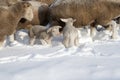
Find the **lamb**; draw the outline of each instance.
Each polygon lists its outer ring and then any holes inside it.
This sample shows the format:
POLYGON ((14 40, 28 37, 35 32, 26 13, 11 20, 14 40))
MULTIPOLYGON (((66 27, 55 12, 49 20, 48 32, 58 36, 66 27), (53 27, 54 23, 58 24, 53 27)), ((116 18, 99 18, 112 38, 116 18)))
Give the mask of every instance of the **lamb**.
POLYGON ((73 24, 76 20, 77 19, 68 18, 66 19, 61 19, 61 21, 65 22, 65 27, 63 29, 63 36, 64 40, 63 41, 63 45, 67 48, 75 46, 78 46, 79 44, 79 38, 78 29, 76 29, 73 25, 73 24))
POLYGON ((0 47, 4 46, 3 45, 3 43, 5 39, 5 37, 10 35, 14 34, 15 31, 18 23, 21 18, 26 18, 26 19, 31 21, 33 17, 33 13, 31 8, 31 4, 27 2, 21 1, 23 2, 19 2, 13 5, 6 9, 7 8, 0 7, 0 47))
POLYGON ((74 23, 75 27, 79 27, 78 28, 88 25, 90 25, 90 31, 91 31, 90 33, 92 38, 94 37, 95 29, 97 25, 99 25, 106 26, 111 20, 120 15, 120 1, 118 0, 117 1, 111 0, 56 0, 55 2, 51 4, 50 9, 50 26, 56 25, 60 25, 60 26, 64 27, 65 23, 64 23, 59 19, 62 18, 68 18, 70 17, 76 19, 76 22, 74 23))
POLYGON ((38 26, 31 26, 33 27, 29 30, 30 44, 30 45, 34 45, 36 39, 39 39, 41 41, 42 45, 48 44, 51 45, 51 41, 53 37, 60 35, 59 30, 60 27, 61 29, 61 26, 55 26, 48 28, 47 28, 44 26, 40 26, 36 25, 38 26))

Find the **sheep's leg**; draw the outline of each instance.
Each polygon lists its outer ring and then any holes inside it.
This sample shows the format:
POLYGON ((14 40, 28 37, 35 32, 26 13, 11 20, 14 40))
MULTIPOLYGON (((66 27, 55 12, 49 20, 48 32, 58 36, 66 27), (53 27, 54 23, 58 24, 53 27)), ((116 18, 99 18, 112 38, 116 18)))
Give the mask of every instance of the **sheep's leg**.
POLYGON ((77 46, 79 45, 79 37, 78 35, 75 39, 75 43, 74 41, 76 47, 77 46))
POLYGON ((1 36, 3 37, 0 37, 0 47, 1 49, 4 45, 5 36, 1 36))
POLYGON ((75 37, 73 35, 69 40, 69 47, 75 46, 74 45, 75 37))
POLYGON ((53 45, 52 44, 51 40, 47 40, 47 42, 49 45, 53 45))
POLYGON ((40 39, 41 44, 43 45, 50 44, 48 42, 43 39, 40 39))
POLYGON ((96 25, 96 22, 95 21, 91 23, 90 26, 90 36, 92 39, 93 41, 93 39, 96 34, 96 27, 95 29, 96 25))
POLYGON ((36 38, 35 36, 32 38, 30 38, 30 45, 33 46, 35 42, 36 38))
POLYGON ((117 26, 118 27, 116 22, 114 21, 111 22, 112 26, 112 34, 111 38, 114 39, 116 39, 118 35, 118 31, 117 28, 118 30, 117 26))
POLYGON ((93 39, 96 34, 96 30, 95 27, 90 27, 90 35, 92 39, 93 39))
POLYGON ((64 48, 68 48, 69 42, 69 38, 65 37, 64 36, 63 45, 66 47, 64 48))
POLYGON ((9 36, 8 37, 9 43, 13 43, 15 41, 14 34, 13 34, 9 36))

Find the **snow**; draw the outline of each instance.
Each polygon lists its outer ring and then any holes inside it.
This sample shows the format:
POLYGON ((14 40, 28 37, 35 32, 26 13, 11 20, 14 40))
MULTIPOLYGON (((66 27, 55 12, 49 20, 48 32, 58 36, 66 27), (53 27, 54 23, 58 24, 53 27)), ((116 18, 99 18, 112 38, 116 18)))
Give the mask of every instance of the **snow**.
POLYGON ((67 49, 65 49, 61 42, 63 38, 60 36, 53 39, 53 45, 49 45, 43 46, 39 44, 35 44, 34 46, 29 46, 28 43, 29 39, 28 35, 25 30, 17 31, 16 36, 17 41, 11 46, 7 46, 4 48, 0 50, 0 80, 120 80, 120 63, 119 65, 120 59, 120 41, 119 36, 117 40, 111 40, 109 37, 110 34, 106 33, 106 31, 102 32, 97 32, 97 36, 95 36, 94 41, 93 43, 91 39, 85 30, 81 29, 79 33, 81 33, 80 38, 80 43, 79 47, 74 47, 67 49))

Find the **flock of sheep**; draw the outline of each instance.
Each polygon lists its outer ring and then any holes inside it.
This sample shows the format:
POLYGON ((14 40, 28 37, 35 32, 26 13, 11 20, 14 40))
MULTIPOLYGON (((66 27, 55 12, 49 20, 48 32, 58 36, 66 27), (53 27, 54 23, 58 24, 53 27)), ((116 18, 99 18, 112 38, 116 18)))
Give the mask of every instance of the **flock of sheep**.
POLYGON ((78 46, 79 44, 79 35, 77 27, 78 28, 84 28, 84 27, 89 25, 90 31, 90 35, 92 39, 95 35, 94 35, 96 28, 98 31, 97 26, 99 25, 103 26, 102 28, 110 30, 112 33, 111 38, 115 39, 117 34, 117 23, 119 23, 120 11, 120 0, 0 0, 0 47, 2 47, 7 36, 9 37, 10 43, 14 42, 14 36, 13 36, 16 31, 20 29, 27 29, 30 39, 29 43, 31 44, 29 45, 34 45, 36 39, 38 39, 41 41, 42 45, 47 44, 51 44, 52 38, 56 36, 59 36, 62 32, 63 36, 63 45, 67 48, 74 46, 78 46), (45 26, 49 24, 49 26, 47 27, 45 26))

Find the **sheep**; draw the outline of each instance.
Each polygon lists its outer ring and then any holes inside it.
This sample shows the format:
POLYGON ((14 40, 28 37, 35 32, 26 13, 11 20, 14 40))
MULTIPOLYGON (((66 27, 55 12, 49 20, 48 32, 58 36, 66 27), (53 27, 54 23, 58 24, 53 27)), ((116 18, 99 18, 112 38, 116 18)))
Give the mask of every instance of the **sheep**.
POLYGON ((48 44, 51 45, 51 41, 53 37, 60 35, 59 30, 60 27, 61 29, 61 26, 55 26, 48 28, 47 28, 44 26, 40 26, 36 25, 38 26, 31 26, 33 27, 29 30, 28 34, 29 32, 30 41, 30 45, 34 45, 36 39, 39 39, 41 41, 42 45, 48 44))
POLYGON ((37 1, 45 3, 49 5, 55 1, 53 0, 22 0, 25 1, 37 1))
POLYGON ((78 29, 76 29, 73 25, 73 24, 76 20, 77 19, 68 18, 66 19, 61 19, 61 21, 65 22, 65 27, 63 29, 63 39, 64 37, 63 41, 63 45, 67 48, 75 46, 78 46, 79 44, 79 38, 78 29))
POLYGON ((120 15, 120 1, 106 0, 56 0, 55 2, 51 4, 50 9, 50 26, 56 25, 60 25, 60 26, 64 27, 65 23, 64 23, 59 19, 62 18, 68 18, 70 17, 76 19, 76 22, 74 23, 75 27, 79 28, 87 25, 90 25, 90 35, 93 39, 94 35, 96 26, 99 25, 105 26, 114 18, 120 15))
POLYGON ((6 6, 7 7, 12 5, 20 1, 23 1, 21 0, 0 0, 0 6, 6 6))
POLYGON ((30 28, 27 26, 32 25, 43 25, 44 26, 48 24, 48 16, 47 18, 48 14, 48 5, 45 3, 40 2, 36 1, 29 1, 27 2, 31 3, 34 16, 32 20, 33 21, 27 21, 27 20, 23 18, 19 21, 18 25, 17 30, 22 29, 30 28))
POLYGON ((0 7, 0 47, 4 46, 3 45, 3 43, 5 39, 5 37, 10 35, 14 34, 15 31, 18 23, 21 18, 26 18, 26 19, 31 21, 33 18, 33 13, 31 8, 31 4, 27 2, 21 1, 23 2, 18 2, 15 4, 11 6, 7 9, 6 9, 2 7, 0 7))

